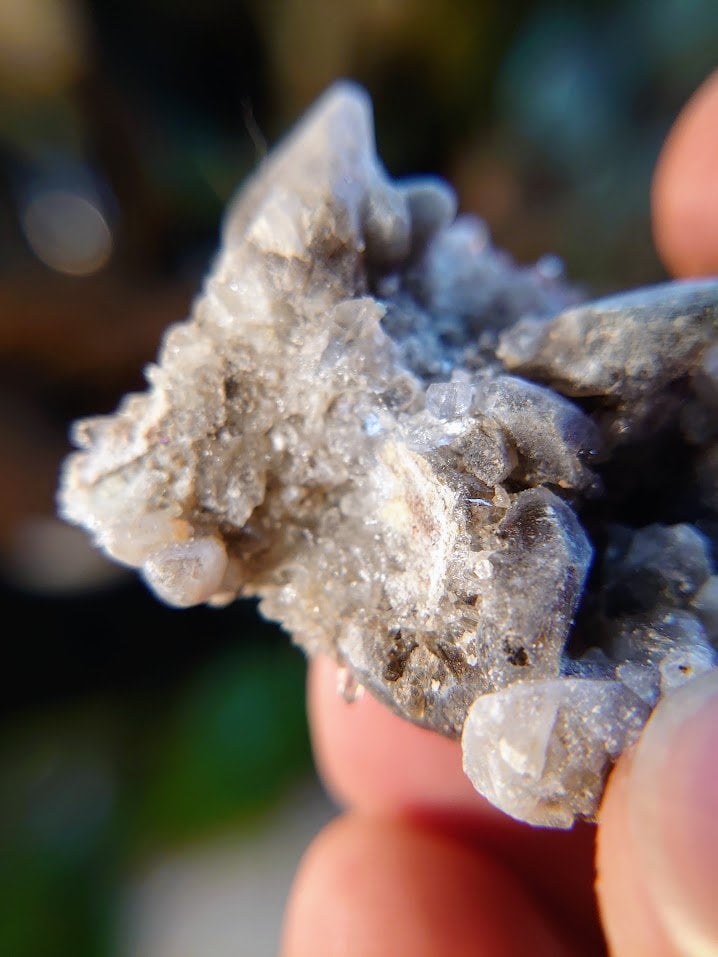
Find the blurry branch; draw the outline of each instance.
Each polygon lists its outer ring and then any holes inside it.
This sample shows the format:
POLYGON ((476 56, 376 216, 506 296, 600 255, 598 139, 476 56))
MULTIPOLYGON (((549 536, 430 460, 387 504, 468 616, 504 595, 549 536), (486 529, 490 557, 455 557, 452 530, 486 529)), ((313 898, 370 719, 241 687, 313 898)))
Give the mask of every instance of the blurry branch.
POLYGON ((133 286, 109 273, 80 280, 43 271, 41 280, 31 273, 26 276, 0 279, 0 360, 27 363, 59 380, 78 380, 74 384, 94 387, 125 379, 128 374, 135 376, 142 364, 154 357, 161 334, 168 324, 188 314, 194 284, 158 283, 133 286))

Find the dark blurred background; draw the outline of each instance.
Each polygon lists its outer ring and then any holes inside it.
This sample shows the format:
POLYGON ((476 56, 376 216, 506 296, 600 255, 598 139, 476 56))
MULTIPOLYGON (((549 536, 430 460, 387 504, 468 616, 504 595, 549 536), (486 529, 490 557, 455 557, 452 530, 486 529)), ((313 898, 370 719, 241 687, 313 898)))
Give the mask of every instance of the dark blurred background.
MULTIPOLYGON (((342 75, 366 85, 374 99, 380 152, 391 174, 438 172, 456 184, 462 208, 485 217, 497 242, 522 262, 553 252, 565 261, 568 274, 596 293, 662 279, 650 241, 649 190, 651 170, 668 127, 691 92, 716 65, 718 22, 715 0, 612 0, 512 3, 501 0, 269 0, 124 0, 0 0, 0 589, 4 632, 0 737, 0 954, 12 957, 270 953, 277 926, 266 929, 268 943, 222 950, 217 916, 204 916, 215 944, 171 943, 165 931, 136 929, 143 906, 174 920, 160 908, 156 863, 187 848, 237 846, 238 859, 225 867, 238 875, 245 846, 256 859, 263 828, 288 846, 274 864, 288 881, 299 848, 328 810, 306 810, 299 788, 312 771, 303 708, 304 659, 248 602, 220 611, 173 611, 160 606, 137 580, 94 554, 83 535, 52 517, 59 462, 68 450, 68 424, 79 416, 112 410, 123 392, 143 387, 142 373, 168 323, 185 316, 217 243, 221 212, 237 183, 325 86, 342 75), (299 837, 284 838, 292 814, 300 821, 299 837), (271 817, 283 800, 288 819, 271 817)), ((194 862, 192 888, 219 878, 194 862)), ((261 885, 256 866, 245 887, 261 885)))

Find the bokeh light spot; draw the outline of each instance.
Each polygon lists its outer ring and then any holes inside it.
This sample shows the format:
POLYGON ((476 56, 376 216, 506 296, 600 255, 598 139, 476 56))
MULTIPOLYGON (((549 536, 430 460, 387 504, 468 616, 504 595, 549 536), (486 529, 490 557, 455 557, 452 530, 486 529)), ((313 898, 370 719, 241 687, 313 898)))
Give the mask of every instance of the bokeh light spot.
POLYGON ((103 212, 97 203, 85 196, 68 190, 48 189, 34 194, 23 209, 21 219, 26 238, 35 255, 51 269, 68 275, 85 276, 95 273, 107 264, 111 256, 113 243, 111 231, 103 212))

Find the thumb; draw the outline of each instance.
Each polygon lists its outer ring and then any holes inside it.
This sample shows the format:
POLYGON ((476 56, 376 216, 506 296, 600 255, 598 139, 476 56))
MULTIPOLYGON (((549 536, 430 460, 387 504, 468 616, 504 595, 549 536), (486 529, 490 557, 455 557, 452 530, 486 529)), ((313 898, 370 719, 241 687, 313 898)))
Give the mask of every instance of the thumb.
POLYGON ((615 957, 714 957, 718 952, 718 668, 684 685, 658 706, 635 750, 623 758, 612 775, 602 807, 598 849, 598 896, 609 944, 615 957))
POLYGON ((655 172, 652 189, 653 224, 656 244, 662 259, 671 272, 679 276, 713 275, 718 267, 718 234, 716 227, 718 208, 718 69, 699 88, 682 111, 664 146, 655 172))

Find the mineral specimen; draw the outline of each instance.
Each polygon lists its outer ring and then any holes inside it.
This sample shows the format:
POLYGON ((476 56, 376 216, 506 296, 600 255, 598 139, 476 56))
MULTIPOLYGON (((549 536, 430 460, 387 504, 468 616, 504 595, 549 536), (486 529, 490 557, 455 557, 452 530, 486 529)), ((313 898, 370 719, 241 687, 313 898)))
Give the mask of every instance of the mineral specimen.
POLYGON ((391 182, 375 157, 370 107, 362 90, 344 83, 332 88, 241 191, 226 217, 221 250, 190 319, 168 330, 158 364, 147 369, 148 392, 127 397, 115 415, 80 422, 73 435, 80 449, 65 466, 59 501, 65 519, 85 526, 109 556, 139 569, 161 599, 180 607, 258 594, 264 614, 281 622, 308 654, 328 653, 388 706, 411 721, 462 741, 466 772, 480 792, 505 811, 531 823, 567 828, 576 817, 593 818, 610 764, 634 740, 660 697, 715 664, 718 619, 718 281, 668 284, 586 304, 561 278, 553 258, 524 269, 493 248, 481 221, 457 214, 451 187, 435 178, 391 182))

